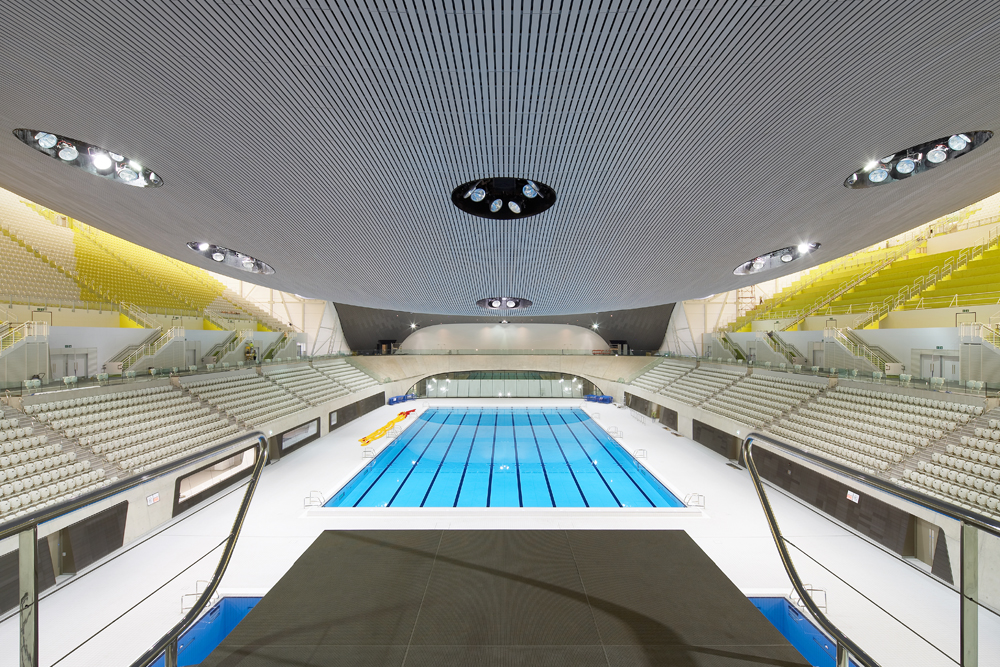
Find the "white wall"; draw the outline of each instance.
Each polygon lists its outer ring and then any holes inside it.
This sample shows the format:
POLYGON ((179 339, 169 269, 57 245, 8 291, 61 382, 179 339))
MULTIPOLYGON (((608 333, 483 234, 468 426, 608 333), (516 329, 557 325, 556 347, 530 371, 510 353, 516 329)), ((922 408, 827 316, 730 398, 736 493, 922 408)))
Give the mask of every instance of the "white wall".
POLYGON ((993 224, 934 237, 928 240, 927 247, 927 254, 933 254, 963 249, 975 245, 988 238, 990 233, 1000 228, 999 224, 993 224))
POLYGON ((737 305, 735 300, 736 291, 714 295, 704 299, 690 300, 675 304, 660 351, 689 356, 701 356, 703 352, 703 334, 715 331, 720 327, 736 319, 737 305))
MULTIPOLYGON (((96 367, 99 373, 109 359, 128 345, 137 345, 153 332, 149 329, 92 327, 84 326, 76 327, 54 326, 50 328, 49 341, 49 347, 61 349, 69 346, 75 348, 97 348, 96 367)), ((89 364, 93 367, 94 361, 88 359, 89 364)))
POLYGON ((588 329, 573 325, 551 324, 457 324, 435 325, 416 330, 401 343, 400 350, 440 349, 483 350, 583 350, 588 352, 592 350, 609 350, 609 345, 599 335, 588 329))
POLYGON ((289 323, 296 331, 305 333, 306 354, 310 356, 351 352, 347 345, 336 308, 332 302, 286 293, 218 274, 211 275, 232 290, 284 323, 289 323))

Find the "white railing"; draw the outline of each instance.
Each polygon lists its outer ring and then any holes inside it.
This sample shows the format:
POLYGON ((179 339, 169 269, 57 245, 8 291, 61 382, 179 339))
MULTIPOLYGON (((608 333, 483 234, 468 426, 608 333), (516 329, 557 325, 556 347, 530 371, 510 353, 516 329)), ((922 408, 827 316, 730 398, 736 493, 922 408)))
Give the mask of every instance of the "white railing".
POLYGON ((217 361, 221 361, 223 359, 229 354, 233 352, 243 343, 249 339, 252 339, 254 331, 245 329, 236 332, 236 336, 224 347, 218 355, 217 361))
POLYGON ((1000 327, 992 324, 988 324, 981 322, 968 322, 960 324, 960 335, 962 340, 971 339, 978 339, 991 345, 998 350, 1000 350, 1000 327))
POLYGON ((264 351, 260 358, 261 361, 267 359, 269 354, 272 359, 279 352, 286 343, 288 339, 288 333, 283 330, 278 339, 264 351))
POLYGON ((0 337, 0 353, 11 348, 16 344, 28 338, 44 338, 48 336, 49 330, 49 326, 47 322, 29 321, 14 326, 10 326, 0 337))
POLYGON ((162 328, 162 325, 151 317, 148 313, 134 304, 124 302, 120 304, 120 312, 127 317, 146 328, 155 329, 162 328))
POLYGON ((843 333, 842 329, 836 328, 827 328, 824 332, 824 337, 834 340, 840 343, 854 356, 863 359, 867 361, 878 370, 885 373, 886 361, 867 346, 860 342, 852 339, 843 333))
POLYGON ((183 338, 185 329, 182 327, 173 327, 165 332, 153 343, 141 346, 126 358, 122 363, 121 370, 123 373, 134 365, 141 359, 148 356, 153 356, 171 342, 179 338, 183 338))

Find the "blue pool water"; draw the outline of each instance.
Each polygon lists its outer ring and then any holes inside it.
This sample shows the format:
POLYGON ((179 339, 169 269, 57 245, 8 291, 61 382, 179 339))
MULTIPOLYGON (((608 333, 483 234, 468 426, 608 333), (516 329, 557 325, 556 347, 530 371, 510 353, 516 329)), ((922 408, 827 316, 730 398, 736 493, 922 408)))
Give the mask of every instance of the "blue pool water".
POLYGON ((580 409, 533 408, 449 408, 427 410, 325 505, 332 507, 683 507, 682 503, 580 409))

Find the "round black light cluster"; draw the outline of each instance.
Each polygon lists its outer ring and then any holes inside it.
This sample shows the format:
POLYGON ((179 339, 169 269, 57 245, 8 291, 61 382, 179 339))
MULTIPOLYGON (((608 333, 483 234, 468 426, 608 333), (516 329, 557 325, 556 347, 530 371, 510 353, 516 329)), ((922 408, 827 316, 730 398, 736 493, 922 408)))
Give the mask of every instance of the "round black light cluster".
POLYGON ((160 176, 133 160, 109 150, 91 144, 48 132, 28 129, 14 129, 13 134, 23 143, 65 164, 73 166, 100 177, 136 187, 160 187, 163 183, 160 176))
POLYGON ((845 187, 859 189, 883 185, 906 179, 960 157, 979 147, 993 136, 992 131, 975 131, 956 134, 919 145, 871 162, 862 169, 851 174, 845 181, 845 187))
POLYGON ((474 180, 458 186, 451 194, 452 201, 459 209, 476 216, 495 219, 523 218, 538 214, 548 209, 555 203, 556 197, 554 190, 545 184, 528 179, 505 177, 498 177, 474 180))
POLYGON ((758 256, 751 260, 742 264, 734 269, 733 274, 738 275, 747 275, 779 268, 785 265, 811 253, 820 248, 821 244, 812 242, 803 242, 795 246, 791 246, 768 252, 758 256))
POLYGON ((214 244, 193 241, 186 244, 190 249, 214 262, 221 263, 235 269, 265 275, 274 274, 274 269, 266 263, 243 253, 214 244))
POLYGON ((475 303, 480 307, 492 310, 513 310, 529 308, 532 304, 532 301, 523 298, 503 297, 488 297, 490 298, 480 299, 475 303))

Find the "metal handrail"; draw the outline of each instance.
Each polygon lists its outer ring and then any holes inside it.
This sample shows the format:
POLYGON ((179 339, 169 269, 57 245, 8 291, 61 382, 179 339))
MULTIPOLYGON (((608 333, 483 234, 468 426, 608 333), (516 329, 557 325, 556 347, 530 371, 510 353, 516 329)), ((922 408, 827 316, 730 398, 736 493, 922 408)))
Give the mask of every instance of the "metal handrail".
POLYGON ((988 517, 956 506, 854 469, 757 432, 752 432, 745 438, 740 453, 741 461, 749 472, 785 570, 802 602, 825 631, 837 641, 837 667, 849 667, 849 657, 867 667, 881 667, 878 663, 830 621, 811 598, 795 568, 767 497, 753 455, 754 444, 760 444, 775 449, 846 478, 855 483, 876 489, 883 493, 941 514, 960 523, 962 548, 961 575, 959 591, 962 600, 961 641, 961 666, 974 667, 977 663, 977 646, 973 640, 977 635, 977 620, 978 592, 976 586, 978 563, 975 537, 970 539, 967 529, 973 528, 1000 538, 1000 522, 988 517), (967 572, 966 568, 972 566, 973 572, 967 572), (968 618, 970 607, 973 613, 968 618))
MULTIPOLYGON (((257 459, 247 488, 211 584, 188 613, 169 631, 138 659, 132 663, 132 667, 147 667, 167 649, 168 654, 167 667, 176 667, 176 643, 181 634, 191 625, 204 608, 215 591, 228 565, 255 489, 268 456, 266 437, 260 430, 242 434, 225 442, 157 467, 143 474, 120 480, 104 487, 29 514, 9 524, 0 526, 0 541, 15 535, 20 536, 21 548, 28 546, 31 552, 31 558, 19 558, 22 569, 28 561, 34 567, 34 545, 37 539, 37 529, 39 525, 129 490, 208 458, 248 440, 257 439, 257 459), (174 662, 170 663, 169 654, 172 645, 174 662)), ((36 588, 33 600, 20 599, 20 667, 38 667, 38 601, 36 588)), ((21 581, 28 577, 34 580, 34 571, 26 575, 22 570, 21 581)))

